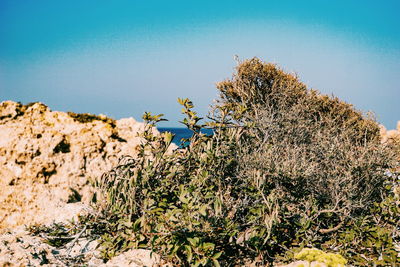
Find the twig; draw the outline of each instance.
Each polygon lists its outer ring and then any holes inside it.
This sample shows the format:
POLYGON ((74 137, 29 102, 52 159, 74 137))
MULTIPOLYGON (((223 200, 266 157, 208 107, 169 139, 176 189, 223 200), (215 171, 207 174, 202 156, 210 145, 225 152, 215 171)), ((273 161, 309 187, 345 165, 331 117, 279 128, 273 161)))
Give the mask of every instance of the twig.
POLYGON ((74 239, 70 245, 70 246, 67 251, 67 252, 68 257, 70 253, 72 249, 72 248, 75 244, 77 241, 86 230, 87 226, 85 225, 83 229, 77 234, 76 234, 74 239))
POLYGON ((332 228, 326 229, 319 229, 319 232, 323 234, 325 234, 337 231, 338 230, 343 226, 344 222, 343 220, 342 222, 341 222, 336 226, 332 228))

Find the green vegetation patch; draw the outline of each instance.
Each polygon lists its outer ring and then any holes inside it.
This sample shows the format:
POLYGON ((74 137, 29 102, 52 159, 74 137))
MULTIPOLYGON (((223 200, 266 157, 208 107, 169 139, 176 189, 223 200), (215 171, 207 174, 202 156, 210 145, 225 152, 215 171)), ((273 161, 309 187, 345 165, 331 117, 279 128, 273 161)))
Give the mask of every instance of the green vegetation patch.
POLYGON ((97 120, 102 121, 108 123, 112 125, 115 125, 115 120, 107 117, 105 116, 94 115, 89 113, 81 113, 67 112, 68 115, 76 121, 82 123, 89 123, 97 120))
POLYGON ((305 260, 311 263, 311 262, 315 261, 326 264, 327 267, 342 267, 346 265, 347 264, 347 260, 340 255, 339 254, 331 253, 327 253, 315 248, 305 248, 297 254, 295 255, 295 259, 301 260, 305 260))

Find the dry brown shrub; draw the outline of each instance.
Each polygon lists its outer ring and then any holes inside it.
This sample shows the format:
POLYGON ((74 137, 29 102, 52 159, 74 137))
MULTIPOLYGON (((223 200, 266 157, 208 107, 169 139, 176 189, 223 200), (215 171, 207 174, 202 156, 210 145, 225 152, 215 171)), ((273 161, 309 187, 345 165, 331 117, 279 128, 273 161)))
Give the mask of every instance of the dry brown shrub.
POLYGON ((366 213, 373 202, 381 199, 383 185, 388 178, 384 173, 393 163, 389 148, 380 142, 379 126, 373 118, 365 116, 351 105, 344 102, 335 97, 323 95, 314 90, 309 90, 296 76, 286 73, 273 64, 265 63, 256 58, 242 62, 231 79, 221 82, 217 86, 221 93, 220 100, 214 108, 214 115, 222 119, 229 120, 237 126, 253 126, 242 128, 238 146, 240 150, 237 157, 241 177, 255 177, 255 184, 267 194, 273 190, 279 192, 283 210, 288 208, 317 222, 317 227, 320 233, 326 233, 337 230, 350 218, 366 213), (327 215, 330 219, 322 220, 327 215))

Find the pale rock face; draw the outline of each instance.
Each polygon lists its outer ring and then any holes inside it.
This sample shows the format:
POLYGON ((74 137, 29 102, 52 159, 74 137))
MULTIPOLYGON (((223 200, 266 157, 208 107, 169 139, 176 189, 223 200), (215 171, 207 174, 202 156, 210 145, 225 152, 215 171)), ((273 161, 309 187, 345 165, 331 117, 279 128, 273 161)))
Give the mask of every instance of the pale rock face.
POLYGON ((123 267, 127 266, 132 267, 155 266, 171 266, 166 264, 162 264, 159 255, 153 253, 149 250, 141 249, 132 249, 119 255, 113 258, 105 264, 99 266, 102 267, 123 267))
POLYGON ((90 183, 117 164, 120 157, 124 155, 137 156, 137 147, 142 140, 137 134, 144 129, 144 124, 130 118, 114 121, 102 115, 91 121, 83 123, 78 121, 68 114, 63 112, 51 111, 45 104, 37 103, 27 106, 11 101, 0 102, 0 232, 7 228, 13 228, 20 225, 49 224, 55 221, 61 221, 75 216, 79 213, 79 209, 71 208, 75 202, 87 205, 90 201, 94 191, 90 183))
POLYGON ((18 108, 17 108, 19 104, 15 102, 11 101, 5 101, 1 103, 0 115, 0 119, 6 121, 6 120, 10 120, 14 118, 18 115, 18 108))
POLYGON ((103 262, 97 241, 86 238, 78 238, 75 242, 71 242, 62 248, 57 248, 43 242, 43 237, 31 235, 20 227, 11 231, 0 235, 0 266, 50 266, 65 267, 69 266, 110 267, 123 267, 127 266, 134 267, 138 266, 142 267, 159 266, 169 266, 162 263, 158 255, 148 250, 140 249, 132 249, 113 258, 106 263, 103 262))
POLYGON ((397 124, 397 129, 389 130, 388 130, 382 125, 380 125, 380 133, 382 138, 382 142, 384 142, 396 140, 400 141, 400 121, 398 121, 397 124))

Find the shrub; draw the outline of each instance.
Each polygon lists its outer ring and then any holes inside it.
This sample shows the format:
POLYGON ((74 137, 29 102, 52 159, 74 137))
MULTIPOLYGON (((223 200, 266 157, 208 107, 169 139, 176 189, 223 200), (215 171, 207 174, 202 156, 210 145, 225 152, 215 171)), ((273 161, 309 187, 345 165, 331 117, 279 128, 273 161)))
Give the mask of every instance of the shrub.
POLYGON ((102 121, 108 123, 112 125, 115 125, 115 121, 114 120, 103 115, 95 115, 88 113, 81 113, 67 112, 68 115, 76 121, 82 123, 89 123, 97 120, 102 121))
POLYGON ((125 157, 117 167, 104 175, 98 184, 106 199, 99 204, 106 220, 102 227, 103 256, 107 258, 132 247, 149 247, 176 265, 230 265, 261 262, 286 261, 294 255, 293 251, 309 245, 327 250, 339 250, 352 263, 374 260, 379 264, 382 254, 389 255, 383 260, 391 263, 397 260, 393 255, 394 243, 399 237, 397 220, 399 211, 390 199, 394 176, 388 175, 387 170, 395 165, 391 149, 380 141, 378 124, 371 118, 364 116, 350 105, 335 98, 322 95, 305 87, 295 76, 285 73, 277 67, 254 58, 240 63, 233 78, 217 84, 221 96, 209 115, 210 123, 198 124, 201 120, 193 110, 193 104, 187 99, 179 99, 186 117, 182 122, 194 133, 183 148, 167 153, 173 136, 170 132, 155 136, 151 130, 162 117, 144 114, 147 125, 142 135, 143 139, 138 158, 125 157), (199 132, 202 127, 212 128, 214 133, 211 137, 199 132), (368 242, 361 236, 366 227, 372 232, 368 242), (355 241, 348 246, 340 241, 351 242, 351 235, 355 241), (368 256, 356 257, 367 250, 368 256), (381 246, 373 246, 376 240, 381 246))
POLYGON ((347 264, 347 260, 342 257, 341 255, 332 253, 326 253, 320 250, 314 248, 314 249, 305 248, 297 254, 295 256, 296 259, 309 261, 310 263, 314 261, 317 261, 326 264, 327 267, 342 267, 346 265, 347 264))
POLYGON ((240 175, 244 177, 252 176, 256 172, 260 174, 259 178, 264 182, 262 187, 268 191, 276 190, 285 195, 284 200, 290 202, 291 208, 313 213, 311 218, 327 217, 319 227, 319 232, 329 232, 336 228, 329 229, 329 224, 339 226, 348 218, 362 214, 368 211, 374 201, 380 201, 383 184, 388 178, 384 173, 391 164, 387 148, 380 144, 379 127, 372 119, 363 117, 361 113, 354 110, 352 106, 337 99, 321 95, 314 91, 307 91, 305 86, 295 77, 285 73, 272 64, 265 64, 256 59, 252 59, 241 64, 233 79, 220 83, 218 87, 222 93, 222 101, 215 107, 221 117, 230 117, 234 125, 254 124, 243 132, 238 146, 239 152, 238 162, 240 166, 240 175), (242 111, 238 117, 238 109, 242 111))

